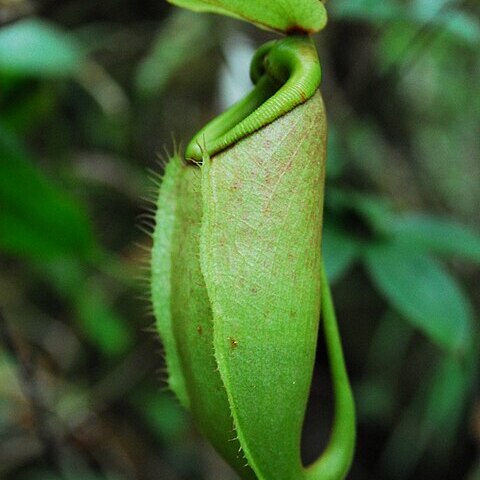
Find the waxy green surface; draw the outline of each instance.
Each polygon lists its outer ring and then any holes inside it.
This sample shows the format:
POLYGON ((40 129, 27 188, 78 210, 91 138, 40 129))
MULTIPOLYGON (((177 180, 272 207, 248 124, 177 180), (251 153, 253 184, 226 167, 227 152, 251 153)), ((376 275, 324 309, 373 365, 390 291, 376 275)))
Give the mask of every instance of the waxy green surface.
POLYGON ((229 149, 205 161, 202 168, 204 213, 201 243, 201 263, 213 312, 215 356, 228 397, 238 436, 247 460, 260 479, 284 480, 301 478, 300 439, 314 362, 320 306, 320 257, 326 126, 322 100, 318 93, 308 101, 229 149))
POLYGON ((316 33, 325 27, 327 20, 327 15, 323 3, 319 0, 167 0, 172 4, 199 12, 215 13, 229 16, 249 22, 265 29, 286 33, 316 33))
POLYGON ((293 36, 260 48, 252 64, 252 79, 258 84, 250 95, 201 130, 186 149, 187 162, 175 157, 167 168, 159 197, 152 257, 152 295, 159 333, 164 339, 170 386, 190 412, 201 431, 243 479, 276 480, 341 480, 346 475, 352 458, 355 434, 353 401, 346 371, 328 284, 321 263, 321 237, 326 145, 326 118, 323 102, 317 90, 320 79, 320 69, 312 41, 305 36, 293 36), (336 413, 330 442, 319 459, 306 469, 301 463, 300 438, 312 375, 320 311, 324 320, 324 333, 330 361, 336 413), (247 120, 247 128, 235 128, 247 120))
POLYGON ((219 374, 215 356, 213 340, 214 328, 211 304, 201 269, 200 260, 201 231, 203 218, 203 202, 201 188, 201 170, 194 166, 184 164, 177 175, 176 184, 178 199, 173 234, 174 241, 171 252, 171 302, 170 309, 173 321, 172 327, 180 359, 180 368, 185 380, 191 413, 199 428, 228 462, 241 473, 243 478, 255 478, 245 466, 246 462, 241 453, 239 441, 235 440, 236 434, 225 388, 219 374))

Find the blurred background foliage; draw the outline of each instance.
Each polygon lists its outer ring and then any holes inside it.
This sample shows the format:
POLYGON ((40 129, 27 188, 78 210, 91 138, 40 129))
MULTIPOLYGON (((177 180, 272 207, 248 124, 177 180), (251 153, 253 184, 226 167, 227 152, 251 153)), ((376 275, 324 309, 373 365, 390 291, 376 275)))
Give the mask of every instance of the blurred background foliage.
MULTIPOLYGON (((163 160, 178 142, 185 142, 202 125, 249 90, 248 65, 255 47, 274 36, 233 20, 179 11, 161 0, 0 0, 0 349, 0 479, 99 479, 226 480, 235 478, 193 428, 189 418, 163 386, 161 349, 151 327, 147 288, 141 282, 150 239, 136 225, 150 226, 149 200, 156 192, 149 171, 162 172, 163 160)), ((330 24, 317 38, 324 75, 322 88, 328 108, 330 128, 324 252, 334 290, 348 364, 358 405, 358 446, 350 480, 480 479, 480 421, 478 320, 480 309, 480 4, 475 0, 329 0, 330 24)), ((333 413, 324 347, 320 343, 303 444, 305 462, 314 458, 325 444, 333 413)))

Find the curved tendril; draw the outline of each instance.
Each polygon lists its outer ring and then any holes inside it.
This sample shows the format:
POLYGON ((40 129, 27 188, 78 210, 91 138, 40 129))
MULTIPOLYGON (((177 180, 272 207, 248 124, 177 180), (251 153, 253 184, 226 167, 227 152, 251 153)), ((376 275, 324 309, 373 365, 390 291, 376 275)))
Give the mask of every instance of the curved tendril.
POLYGON ((318 89, 321 79, 321 71, 315 46, 312 40, 306 36, 290 36, 281 40, 269 42, 258 49, 253 59, 250 74, 255 87, 247 96, 208 124, 196 134, 187 146, 185 154, 186 159, 198 164, 202 162, 202 149, 200 145, 205 145, 210 157, 227 148, 288 112, 310 98, 318 89))
POLYGON ((334 423, 329 443, 320 457, 305 470, 305 480, 341 480, 346 476, 353 458, 355 443, 355 405, 346 369, 338 327, 331 293, 323 262, 322 261, 321 284, 322 317, 335 399, 335 414, 334 423))

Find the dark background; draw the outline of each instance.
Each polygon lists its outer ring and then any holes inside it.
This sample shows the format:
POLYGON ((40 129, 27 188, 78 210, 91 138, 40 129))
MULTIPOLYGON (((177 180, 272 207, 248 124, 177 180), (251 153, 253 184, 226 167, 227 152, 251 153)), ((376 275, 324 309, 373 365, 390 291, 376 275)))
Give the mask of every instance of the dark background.
MULTIPOLYGON (((163 1, 107 0, 36 1, 0 0, 0 197, 0 479, 97 479, 226 480, 236 478, 193 428, 191 420, 164 387, 161 348, 152 328, 145 265, 150 238, 138 226, 151 227, 147 201, 157 191, 148 170, 159 172, 175 141, 185 143, 198 128, 248 90, 248 63, 254 48, 275 36, 234 20, 180 11, 163 1)), ((330 24, 316 38, 324 75, 322 87, 329 114, 329 150, 324 249, 358 410, 358 444, 350 480, 480 480, 480 410, 477 331, 480 306, 480 187, 480 6, 476 0, 329 0, 330 24)), ((305 429, 304 459, 311 462, 326 444, 332 415, 328 367, 321 338, 305 429)))

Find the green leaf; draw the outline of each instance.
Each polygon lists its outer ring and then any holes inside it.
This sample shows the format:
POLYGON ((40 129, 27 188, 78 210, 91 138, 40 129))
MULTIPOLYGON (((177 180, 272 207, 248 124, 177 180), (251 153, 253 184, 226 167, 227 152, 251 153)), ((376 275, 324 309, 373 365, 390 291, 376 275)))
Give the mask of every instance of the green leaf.
POLYGON ((399 2, 380 0, 339 0, 332 2, 331 13, 335 18, 369 22, 385 25, 385 23, 393 24, 397 35, 402 38, 402 29, 406 31, 407 35, 403 37, 414 41, 417 36, 420 28, 429 27, 436 27, 451 35, 454 39, 468 46, 476 46, 480 41, 480 23, 474 15, 455 8, 448 7, 449 0, 418 0, 407 6, 399 4, 399 2))
POLYGON ((423 423, 421 427, 426 435, 433 438, 432 439, 443 454, 448 453, 453 443, 465 410, 471 388, 476 378, 478 359, 473 355, 468 355, 466 361, 451 355, 445 357, 442 361, 434 376, 427 398, 423 423))
POLYGON ((405 358, 412 336, 413 330, 409 324, 402 322, 397 312, 388 310, 380 321, 373 334, 372 339, 365 363, 368 370, 383 378, 387 379, 393 383, 399 378, 403 362, 405 358))
POLYGON ((365 260, 370 276, 377 287, 397 310, 416 327, 420 329, 433 341, 439 345, 453 352, 465 351, 468 347, 472 332, 472 313, 470 303, 454 278, 437 262, 426 255, 392 244, 370 246, 365 252, 365 260))
POLYGON ((385 380, 374 377, 363 380, 354 387, 354 394, 358 412, 358 416, 363 422, 367 422, 371 425, 380 424, 388 424, 392 417, 396 405, 398 401, 397 391, 385 380))
POLYGON ((403 244, 425 249, 441 254, 458 256, 472 261, 480 263, 480 234, 464 226, 453 220, 419 213, 412 213, 399 216, 392 225, 392 232, 394 240, 403 244))
POLYGON ((209 17, 198 18, 198 16, 187 11, 177 10, 168 20, 158 33, 149 52, 139 65, 136 76, 136 86, 140 93, 146 95, 161 94, 163 90, 178 68, 198 56, 213 44, 213 37, 211 33, 211 23, 209 17))
POLYGON ((391 203, 386 199, 381 197, 348 190, 336 189, 331 188, 327 193, 327 204, 333 210, 341 213, 351 211, 355 212, 362 217, 362 218, 375 233, 383 235, 390 231, 395 218, 391 203))
POLYGON ((83 51, 72 36, 60 30, 55 26, 39 19, 26 19, 2 28, 0 32, 0 70, 8 73, 37 76, 64 76, 72 74, 77 68, 83 58, 83 51))
POLYGON ((328 277, 331 283, 338 281, 342 277, 357 258, 359 253, 359 247, 358 243, 339 229, 326 224, 323 231, 322 248, 322 253, 328 277))
POLYGON ((385 469, 392 473, 402 471, 408 479, 428 448, 431 460, 437 464, 443 461, 454 446, 464 414, 468 405, 469 399, 478 374, 478 356, 475 350, 471 349, 463 359, 453 355, 445 355, 435 367, 433 375, 422 382, 411 403, 407 408, 387 443, 381 461, 385 469), (432 452, 437 456, 432 458, 432 452))
POLYGON ((129 324, 115 312, 103 293, 101 286, 94 283, 87 283, 77 296, 75 305, 81 328, 90 341, 94 345, 107 355, 112 356, 119 355, 125 352, 133 344, 133 333, 129 324))
POLYGON ((86 258, 90 256, 96 248, 90 223, 81 205, 57 188, 37 167, 13 135, 9 135, 0 127, 0 249, 12 254, 26 257, 36 260, 47 260, 72 255, 86 258))
POLYGON ((152 388, 138 393, 138 389, 132 392, 131 402, 135 407, 140 415, 145 418, 147 426, 167 444, 171 444, 173 439, 180 436, 185 433, 188 427, 186 413, 181 407, 174 397, 168 393, 159 393, 156 388, 152 388))
POLYGON ((267 0, 167 0, 173 4, 199 12, 207 12, 225 15, 250 22, 260 27, 285 33, 300 31, 312 33, 323 29, 327 20, 327 14, 322 2, 318 0, 278 0, 274 2, 267 0))
POLYGON ((480 22, 478 18, 472 14, 461 11, 453 10, 455 11, 447 12, 440 18, 439 22, 440 26, 444 28, 446 32, 450 33, 454 38, 466 44, 474 47, 480 45, 480 22))
POLYGON ((410 325, 402 321, 397 312, 388 309, 380 320, 375 330, 364 362, 366 375, 365 379, 355 388, 355 396, 358 407, 359 415, 364 416, 367 421, 386 425, 392 422, 401 401, 399 379, 412 336, 413 330, 410 325))
POLYGON ((340 177, 344 173, 346 166, 346 158, 347 156, 342 144, 342 135, 339 129, 334 124, 329 127, 328 143, 327 152, 328 150, 327 167, 327 179, 332 180, 340 177))
POLYGON ((380 22, 391 21, 391 20, 402 16, 402 10, 405 11, 405 8, 391 1, 379 0, 338 0, 332 3, 332 15, 338 18, 343 18, 351 20, 362 20, 380 22))
POLYGON ((458 40, 464 44, 474 46, 480 42, 480 22, 476 16, 456 8, 452 8, 454 3, 450 0, 416 0, 408 10, 408 19, 420 25, 425 25, 439 27, 445 32, 450 34, 454 39, 458 40))
POLYGON ((37 265, 37 274, 42 276, 43 280, 49 282, 64 299, 68 301, 69 306, 76 314, 75 319, 79 329, 90 344, 96 347, 106 356, 114 356, 122 354, 132 346, 134 339, 134 335, 131 325, 114 310, 105 284, 92 276, 86 264, 74 257, 65 257, 37 265))

